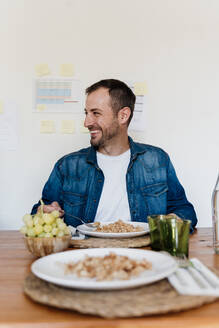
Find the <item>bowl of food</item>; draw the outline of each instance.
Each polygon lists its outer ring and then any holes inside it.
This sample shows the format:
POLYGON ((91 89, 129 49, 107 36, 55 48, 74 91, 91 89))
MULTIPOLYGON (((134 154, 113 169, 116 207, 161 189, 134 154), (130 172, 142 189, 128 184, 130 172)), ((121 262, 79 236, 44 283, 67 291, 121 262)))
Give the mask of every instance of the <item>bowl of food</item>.
POLYGON ((25 224, 19 231, 24 234, 24 241, 27 248, 31 253, 38 257, 41 257, 50 254, 55 253, 66 250, 69 246, 71 238, 71 234, 69 229, 65 223, 64 223, 63 219, 59 217, 59 211, 54 211, 50 213, 43 213, 43 210, 34 215, 28 214, 24 215, 23 220, 25 224))

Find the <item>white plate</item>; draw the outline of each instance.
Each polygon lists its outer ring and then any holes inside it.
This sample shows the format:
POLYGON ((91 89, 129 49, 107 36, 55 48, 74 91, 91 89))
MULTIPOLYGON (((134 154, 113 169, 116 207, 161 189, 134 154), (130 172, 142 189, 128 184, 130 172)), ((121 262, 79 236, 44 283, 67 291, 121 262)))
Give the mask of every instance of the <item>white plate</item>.
POLYGON ((163 279, 173 273, 177 267, 175 260, 169 256, 154 251, 120 248, 96 248, 92 249, 76 250, 52 254, 41 258, 34 262, 31 267, 32 272, 38 277, 49 282, 66 287, 81 289, 100 290, 110 290, 131 288, 147 284, 163 279), (64 267, 63 263, 77 262, 78 261, 84 259, 85 255, 92 256, 105 256, 111 252, 115 253, 118 255, 123 255, 136 260, 140 260, 145 259, 152 263, 152 269, 143 271, 140 275, 127 280, 97 281, 94 279, 84 278, 80 278, 73 274, 64 274, 64 267))
MULTIPOLYGON (((148 223, 143 222, 125 221, 124 220, 125 223, 132 224, 134 227, 139 226, 143 228, 144 230, 136 232, 117 233, 113 233, 99 232, 95 231, 94 228, 86 226, 84 224, 77 226, 77 230, 81 233, 90 236, 105 238, 127 238, 141 236, 149 232, 149 227, 148 223)), ((115 221, 110 221, 108 222, 104 222, 100 224, 105 225, 112 223, 115 223, 115 221)))

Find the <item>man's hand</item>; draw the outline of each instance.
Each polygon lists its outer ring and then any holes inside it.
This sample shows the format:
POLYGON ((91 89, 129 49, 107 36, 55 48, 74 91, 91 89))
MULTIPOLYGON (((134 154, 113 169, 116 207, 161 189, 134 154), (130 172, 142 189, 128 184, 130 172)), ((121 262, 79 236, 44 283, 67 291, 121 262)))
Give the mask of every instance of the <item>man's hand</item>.
POLYGON ((177 219, 179 221, 183 221, 183 219, 182 219, 177 215, 174 213, 170 213, 166 215, 171 216, 172 216, 172 217, 177 219))
MULTIPOLYGON (((43 205, 43 211, 45 213, 50 213, 54 211, 55 210, 59 211, 59 212, 61 218, 64 214, 64 210, 62 210, 58 202, 55 201, 50 204, 48 205, 43 205)), ((40 205, 37 210, 37 213, 39 213, 41 209, 41 207, 42 205, 40 205)))

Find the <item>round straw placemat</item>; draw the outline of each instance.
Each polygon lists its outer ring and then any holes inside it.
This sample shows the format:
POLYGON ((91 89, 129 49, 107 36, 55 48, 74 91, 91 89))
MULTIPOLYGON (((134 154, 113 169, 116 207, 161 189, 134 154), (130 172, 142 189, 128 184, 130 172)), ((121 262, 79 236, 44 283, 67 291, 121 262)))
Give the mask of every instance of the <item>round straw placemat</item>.
POLYGON ((214 302, 218 297, 206 296, 193 296, 179 295, 169 283, 167 279, 164 279, 158 282, 138 288, 113 291, 94 291, 70 289, 62 287, 49 283, 38 278, 31 273, 26 277, 24 284, 24 292, 33 300, 40 303, 56 307, 57 308, 77 311, 84 314, 88 314, 100 316, 106 318, 133 317, 146 316, 160 314, 183 311, 199 307, 204 304, 214 302))
POLYGON ((72 239, 70 243, 70 247, 83 248, 111 248, 118 247, 131 248, 142 247, 150 245, 150 236, 148 235, 146 236, 137 237, 131 238, 125 238, 121 239, 111 238, 101 238, 91 237, 84 239, 80 240, 76 240, 72 239))

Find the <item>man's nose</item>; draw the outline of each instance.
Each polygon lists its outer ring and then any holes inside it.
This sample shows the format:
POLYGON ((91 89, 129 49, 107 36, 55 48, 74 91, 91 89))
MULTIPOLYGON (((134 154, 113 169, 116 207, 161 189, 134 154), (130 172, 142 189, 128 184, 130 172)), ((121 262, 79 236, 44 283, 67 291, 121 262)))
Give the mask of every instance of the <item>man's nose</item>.
POLYGON ((84 127, 88 128, 88 127, 93 125, 93 120, 91 116, 87 115, 86 116, 84 122, 84 127))

